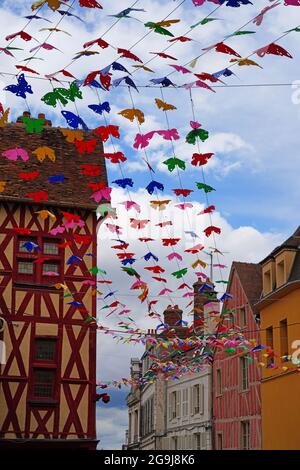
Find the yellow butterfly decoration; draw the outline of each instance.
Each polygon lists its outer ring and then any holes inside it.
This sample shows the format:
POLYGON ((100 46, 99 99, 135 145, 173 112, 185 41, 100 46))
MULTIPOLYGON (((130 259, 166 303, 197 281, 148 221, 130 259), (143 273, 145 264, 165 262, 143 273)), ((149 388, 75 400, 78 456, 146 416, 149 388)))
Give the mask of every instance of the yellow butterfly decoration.
POLYGON ((76 141, 74 140, 82 141, 84 137, 83 131, 79 130, 61 129, 60 130, 60 131, 66 139, 66 141, 70 143, 74 143, 76 141))
POLYGON ((8 122, 8 118, 10 110, 10 108, 7 108, 4 112, 0 119, 0 127, 4 127, 8 122))
POLYGON ((142 303, 146 300, 147 296, 148 298, 149 290, 147 286, 141 286, 142 292, 138 297, 141 301, 142 303))
POLYGON ((243 66, 252 66, 250 65, 256 66, 260 68, 264 68, 259 65, 259 64, 252 60, 247 58, 240 58, 236 59, 231 59, 230 62, 233 62, 238 64, 236 65, 243 66))
POLYGON ((50 161, 55 162, 56 158, 56 156, 54 150, 46 146, 42 146, 44 147, 39 147, 35 150, 32 152, 37 158, 39 162, 43 162, 44 161, 46 157, 48 157, 50 161))
POLYGON ((68 291, 68 287, 64 284, 60 283, 56 283, 54 286, 57 290, 62 288, 63 289, 66 291, 67 289, 68 291))
POLYGON ((53 219, 54 220, 56 220, 56 216, 54 214, 47 210, 42 210, 34 212, 36 213, 43 219, 47 219, 49 217, 53 219))
POLYGON ((154 23, 158 26, 163 27, 167 27, 172 26, 172 25, 177 23, 180 22, 180 19, 169 19, 171 20, 166 20, 159 22, 154 23))
POLYGON ((48 7, 52 9, 54 11, 58 9, 61 5, 63 2, 63 4, 65 3, 60 0, 38 0, 38 1, 34 3, 31 7, 31 8, 33 11, 46 4, 48 4, 48 7))
POLYGON ((125 109, 119 112, 118 114, 123 116, 125 118, 133 122, 136 117, 139 123, 139 124, 143 124, 145 120, 144 114, 141 110, 133 108, 131 109, 125 109))
POLYGON ((150 206, 155 209, 158 209, 160 211, 165 210, 167 205, 172 201, 170 200, 159 200, 155 201, 150 201, 150 206))
POLYGON ((196 260, 191 266, 193 267, 191 268, 195 268, 200 265, 201 266, 204 268, 207 266, 207 262, 206 264, 205 262, 200 260, 196 260))
POLYGON ((156 97, 155 101, 158 108, 164 110, 162 111, 172 110, 176 110, 177 108, 173 105, 165 102, 157 98, 156 97))
POLYGON ((4 192, 5 190, 6 182, 4 181, 0 181, 0 193, 4 192))
POLYGON ((154 73, 154 71, 153 70, 149 68, 144 65, 133 65, 131 66, 138 69, 142 69, 147 72, 154 73))

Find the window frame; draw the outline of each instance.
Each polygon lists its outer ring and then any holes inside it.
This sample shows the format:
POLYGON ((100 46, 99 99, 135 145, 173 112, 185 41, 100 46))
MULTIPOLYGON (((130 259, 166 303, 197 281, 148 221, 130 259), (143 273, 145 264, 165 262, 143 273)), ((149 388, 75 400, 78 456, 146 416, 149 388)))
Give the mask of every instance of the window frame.
POLYGON ((241 357, 240 360, 240 390, 243 392, 245 392, 249 390, 249 364, 246 358, 245 357, 241 357))
POLYGON ((33 371, 32 386, 32 398, 33 400, 44 401, 55 400, 56 392, 56 382, 57 384, 56 370, 52 368, 38 367, 34 367, 33 371), (37 382, 35 376, 36 372, 43 372, 49 373, 49 371, 52 375, 52 379, 51 383, 52 391, 51 396, 47 395, 43 396, 39 395, 36 395, 35 390, 36 385, 40 384, 47 384, 47 382, 37 382))
POLYGON ((250 450, 250 421, 248 420, 243 420, 245 421, 241 421, 241 450, 250 450), (244 445, 245 443, 245 437, 247 440, 246 446, 244 445), (248 432, 243 432, 246 430, 248 432))

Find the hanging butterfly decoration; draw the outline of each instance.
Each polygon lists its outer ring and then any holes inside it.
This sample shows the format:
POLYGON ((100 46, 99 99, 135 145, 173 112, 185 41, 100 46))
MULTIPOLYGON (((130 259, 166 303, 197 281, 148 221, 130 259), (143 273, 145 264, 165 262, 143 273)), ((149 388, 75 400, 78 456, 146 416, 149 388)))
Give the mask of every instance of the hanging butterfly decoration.
POLYGON ((14 84, 6 86, 3 90, 8 91, 24 99, 26 99, 26 93, 30 94, 34 94, 31 87, 26 80, 24 75, 22 72, 17 78, 18 84, 14 84))

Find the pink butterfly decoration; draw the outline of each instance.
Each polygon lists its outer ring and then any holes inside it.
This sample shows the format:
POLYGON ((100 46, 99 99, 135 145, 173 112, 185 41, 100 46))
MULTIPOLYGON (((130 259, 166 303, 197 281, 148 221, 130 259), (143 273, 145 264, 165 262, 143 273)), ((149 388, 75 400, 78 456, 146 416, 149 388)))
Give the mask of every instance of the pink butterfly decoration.
POLYGON ((173 67, 175 70, 184 74, 189 73, 191 73, 191 71, 186 68, 186 67, 174 64, 169 64, 169 66, 173 67))
POLYGON ((199 122, 195 121, 190 121, 190 125, 192 128, 193 129, 197 129, 201 127, 201 124, 199 122))
POLYGON ((167 288, 165 288, 161 290, 158 295, 166 295, 164 294, 169 293, 173 292, 173 291, 167 288))
POLYGON ((181 204, 176 204, 175 207, 177 207, 182 210, 184 210, 188 208, 193 208, 193 204, 191 203, 179 203, 181 204))
POLYGON ((181 262, 183 259, 183 257, 177 253, 175 252, 172 253, 167 256, 167 257, 169 261, 173 260, 175 258, 179 259, 181 262))
POLYGON ((112 188, 108 187, 106 187, 104 188, 99 190, 92 194, 91 198, 95 200, 95 202, 99 203, 102 199, 104 199, 108 201, 111 201, 111 194, 112 188))
POLYGON ((46 50, 51 50, 56 49, 54 50, 59 50, 59 49, 52 45, 48 43, 43 43, 31 49, 30 52, 31 53, 37 50, 42 48, 46 50))
POLYGON ((50 234, 53 235, 61 234, 65 232, 65 227, 61 226, 54 228, 49 231, 50 234))
POLYGON ((132 208, 134 208, 139 214, 141 211, 140 205, 133 201, 125 201, 121 203, 120 204, 124 205, 126 210, 128 211, 132 208))
POLYGON ((3 152, 2 155, 3 156, 9 160, 14 161, 16 161, 20 156, 20 159, 24 161, 28 161, 29 160, 29 156, 26 150, 21 148, 16 148, 12 149, 9 149, 3 152))

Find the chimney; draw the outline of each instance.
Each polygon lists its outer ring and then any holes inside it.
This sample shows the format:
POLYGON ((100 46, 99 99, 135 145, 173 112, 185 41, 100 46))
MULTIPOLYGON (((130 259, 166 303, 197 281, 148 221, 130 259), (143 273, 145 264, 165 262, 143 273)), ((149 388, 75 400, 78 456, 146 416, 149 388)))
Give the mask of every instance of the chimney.
POLYGON ((217 300, 217 294, 214 290, 214 286, 208 277, 204 282, 200 279, 193 285, 194 289, 194 295, 195 293, 194 300, 194 328, 200 328, 200 330, 203 325, 204 320, 205 322, 204 315, 204 306, 208 303, 217 300), (213 288, 209 287, 211 285, 213 288))
POLYGON ((178 305, 173 306, 169 305, 163 314, 164 316, 164 323, 171 327, 181 326, 181 324, 177 324, 179 323, 177 322, 182 320, 182 310, 179 309, 178 305))
MULTIPOLYGON (((44 113, 39 113, 38 116, 39 119, 45 119, 45 127, 52 127, 52 122, 49 120, 47 120, 44 113)), ((19 123, 23 123, 22 118, 23 117, 31 118, 31 113, 28 111, 24 111, 22 116, 18 117, 16 122, 19 123)))

